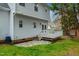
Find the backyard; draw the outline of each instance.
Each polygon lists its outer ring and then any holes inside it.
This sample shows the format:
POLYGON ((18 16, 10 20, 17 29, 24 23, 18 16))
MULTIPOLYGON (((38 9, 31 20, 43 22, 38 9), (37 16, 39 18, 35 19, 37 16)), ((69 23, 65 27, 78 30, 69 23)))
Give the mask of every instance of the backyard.
POLYGON ((0 45, 0 55, 3 56, 67 56, 72 55, 70 56, 75 55, 79 55, 79 41, 75 41, 71 39, 66 39, 64 40, 60 40, 56 42, 49 44, 38 45, 30 47, 18 47, 14 45, 8 45, 4 44, 0 45))

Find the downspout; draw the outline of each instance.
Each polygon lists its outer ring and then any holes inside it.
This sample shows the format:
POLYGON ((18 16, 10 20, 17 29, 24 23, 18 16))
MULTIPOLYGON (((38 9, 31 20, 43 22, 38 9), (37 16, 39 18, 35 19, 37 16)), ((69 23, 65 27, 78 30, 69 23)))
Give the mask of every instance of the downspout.
POLYGON ((12 41, 14 38, 14 14, 12 10, 10 12, 10 34, 12 41))
POLYGON ((14 40, 14 21, 15 9, 15 3, 10 3, 8 4, 10 8, 10 32, 11 40, 14 40))

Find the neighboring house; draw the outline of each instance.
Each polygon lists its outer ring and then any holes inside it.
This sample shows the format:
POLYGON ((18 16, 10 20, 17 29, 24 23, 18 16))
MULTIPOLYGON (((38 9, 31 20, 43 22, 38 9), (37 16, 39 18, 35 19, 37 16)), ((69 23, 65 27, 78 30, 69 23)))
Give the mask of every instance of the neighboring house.
POLYGON ((44 3, 15 3, 17 4, 13 3, 1 3, 0 6, 0 38, 3 39, 7 36, 9 36, 7 35, 11 36, 11 39, 14 40, 20 40, 21 39, 34 37, 39 34, 42 33, 47 33, 48 22, 50 21, 50 17, 49 13, 50 15, 50 10, 48 9, 48 5, 44 3))
POLYGON ((56 15, 52 14, 54 15, 51 17, 52 22, 51 20, 50 25, 51 29, 53 29, 55 31, 62 31, 62 27, 61 20, 61 16, 60 15, 56 15), (55 17, 55 18, 54 19, 54 17, 55 17))
POLYGON ((49 36, 47 37, 50 37, 54 39, 58 37, 64 36, 63 35, 63 33, 61 21, 61 16, 60 15, 55 13, 55 12, 51 10, 50 12, 50 16, 51 20, 48 24, 49 28, 48 26, 48 30, 49 36))
POLYGON ((55 29, 53 30, 57 31, 61 31, 62 29, 61 19, 57 19, 53 21, 54 27, 55 29))
MULTIPOLYGON (((71 29, 70 32, 70 36, 75 37, 79 39, 79 27, 76 29, 71 29)), ((77 14, 78 24, 79 26, 79 14, 77 14)))

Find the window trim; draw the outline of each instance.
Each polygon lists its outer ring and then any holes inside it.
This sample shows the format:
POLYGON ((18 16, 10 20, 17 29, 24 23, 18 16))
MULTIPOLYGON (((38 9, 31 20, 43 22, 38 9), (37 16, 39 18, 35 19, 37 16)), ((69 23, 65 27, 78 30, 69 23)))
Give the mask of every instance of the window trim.
POLYGON ((19 20, 19 28, 22 28, 23 26, 23 21, 21 20, 19 20))
POLYGON ((47 25, 42 24, 42 30, 47 30, 47 25))
POLYGON ((47 25, 43 25, 45 26, 45 30, 47 30, 47 25))
POLYGON ((44 30, 44 25, 42 23, 42 30, 44 30))
POLYGON ((33 22, 33 28, 36 28, 36 22, 33 22))
POLYGON ((36 2, 34 5, 34 11, 38 12, 38 4, 36 2))

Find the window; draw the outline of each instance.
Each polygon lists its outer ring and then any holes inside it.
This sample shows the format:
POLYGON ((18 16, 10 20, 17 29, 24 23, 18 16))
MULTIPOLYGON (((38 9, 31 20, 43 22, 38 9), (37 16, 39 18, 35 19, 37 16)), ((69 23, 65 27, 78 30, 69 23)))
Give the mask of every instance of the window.
POLYGON ((36 23, 34 21, 33 26, 34 24, 34 28, 36 28, 36 23))
POLYGON ((19 22, 19 28, 22 28, 23 27, 23 23, 21 19, 19 22))
POLYGON ((42 25, 42 30, 44 30, 44 25, 42 25))
POLYGON ((47 27, 45 24, 45 29, 46 31, 47 27))
POLYGON ((39 4, 35 3, 34 10, 38 12, 38 5, 39 4))
POLYGON ((41 26, 41 23, 40 24, 41 26))
POLYGON ((46 30, 47 28, 47 26, 46 25, 42 25, 42 30, 46 30))
POLYGON ((45 9, 45 12, 47 12, 47 9, 45 9))
POLYGON ((25 3, 19 3, 19 5, 24 6, 25 6, 25 3))

